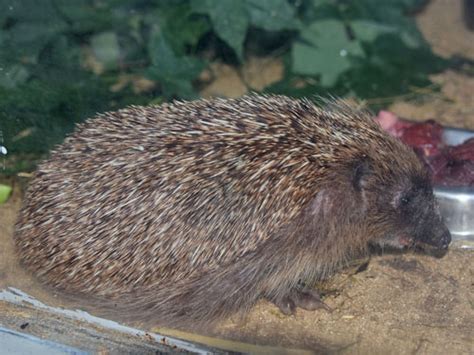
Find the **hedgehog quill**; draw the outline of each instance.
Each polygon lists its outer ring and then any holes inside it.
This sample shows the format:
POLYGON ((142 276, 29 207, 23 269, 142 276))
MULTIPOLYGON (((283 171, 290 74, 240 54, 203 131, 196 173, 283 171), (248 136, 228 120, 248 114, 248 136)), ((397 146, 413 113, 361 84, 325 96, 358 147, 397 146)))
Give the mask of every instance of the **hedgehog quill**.
POLYGON ((411 149, 383 131, 368 113, 354 109, 348 103, 327 101, 322 108, 309 101, 277 96, 250 95, 237 99, 217 99, 170 103, 159 106, 133 107, 100 115, 84 122, 40 165, 31 182, 16 224, 15 240, 22 262, 45 283, 66 292, 102 300, 129 312, 130 319, 153 318, 159 323, 176 326, 214 322, 235 313, 249 310, 261 297, 272 301, 286 314, 292 314, 297 307, 313 310, 322 306, 317 291, 308 287, 317 281, 328 278, 352 259, 368 253, 370 245, 402 249, 420 245, 437 250, 447 250, 451 237, 439 214, 427 171, 411 149))

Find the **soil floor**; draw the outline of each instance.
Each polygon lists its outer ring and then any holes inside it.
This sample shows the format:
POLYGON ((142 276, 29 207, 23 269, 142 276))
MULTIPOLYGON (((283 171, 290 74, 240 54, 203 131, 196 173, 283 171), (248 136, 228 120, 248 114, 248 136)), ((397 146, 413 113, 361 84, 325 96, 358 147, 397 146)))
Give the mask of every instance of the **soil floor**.
MULTIPOLYGON (((234 317, 205 332, 206 336, 254 344, 271 345, 314 352, 337 352, 358 354, 474 354, 474 251, 453 249, 444 258, 438 259, 421 255, 385 255, 373 257, 364 271, 342 273, 326 286, 327 294, 324 302, 334 310, 310 312, 298 309, 296 316, 285 317, 270 303, 262 301, 245 318, 234 317)), ((450 71, 432 77, 442 88, 440 93, 426 91, 411 97, 402 98, 389 108, 400 116, 416 119, 434 118, 447 125, 474 129, 474 77, 450 71)), ((460 1, 435 0, 417 18, 423 32, 437 53, 444 56, 458 54, 474 60, 474 33, 467 30, 462 21, 460 1)), ((12 242, 13 224, 20 205, 21 193, 18 187, 9 202, 0 206, 0 290, 12 285, 48 304, 59 305, 65 304, 54 295, 42 289, 33 278, 18 265, 12 242)), ((271 59, 255 59, 240 73, 223 65, 214 65, 212 74, 217 77, 202 93, 205 95, 239 96, 250 88, 259 88, 277 79, 282 72, 281 62, 271 59)), ((233 349, 244 349, 233 343, 220 342, 214 339, 193 337, 197 340, 233 349)), ((0 313, 6 312, 5 304, 0 301, 0 313)), ((188 334, 176 332, 177 336, 192 337, 188 334)), ((167 331, 157 327, 150 330, 167 331)))

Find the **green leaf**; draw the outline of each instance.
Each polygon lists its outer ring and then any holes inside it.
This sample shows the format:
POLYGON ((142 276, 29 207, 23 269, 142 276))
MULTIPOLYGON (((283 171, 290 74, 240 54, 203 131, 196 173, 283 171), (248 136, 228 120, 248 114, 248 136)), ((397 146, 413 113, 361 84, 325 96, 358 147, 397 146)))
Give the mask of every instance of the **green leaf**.
POLYGON ((150 39, 149 48, 150 57, 152 65, 147 72, 149 78, 160 82, 165 96, 170 97, 177 94, 182 97, 187 98, 194 98, 196 95, 192 86, 192 82, 200 73, 205 66, 204 62, 196 58, 185 56, 177 56, 171 47, 167 42, 162 32, 159 28, 155 28, 150 39))
POLYGON ((290 5, 287 0, 246 0, 247 6, 246 4, 247 10, 250 16, 250 21, 252 25, 270 31, 277 31, 286 29, 290 30, 293 29, 297 29, 300 27, 300 23, 296 16, 295 7, 290 5))
POLYGON ((312 2, 313 6, 317 7, 319 6, 323 6, 328 4, 332 1, 328 0, 312 0, 312 2))
POLYGON ((3 28, 9 17, 11 16, 10 13, 12 10, 12 4, 10 4, 5 1, 1 2, 0 3, 0 28, 3 28))
MULTIPOLYGON (((83 34, 96 33, 112 29, 113 28, 116 32, 119 27, 124 25, 128 22, 119 18, 119 12, 116 7, 114 10, 112 2, 103 2, 84 0, 76 0, 72 1, 68 0, 55 0, 55 6, 64 18, 67 18, 69 23, 69 30, 77 34, 83 34)), ((129 15, 127 19, 134 17, 129 15)))
POLYGON ((16 58, 16 63, 20 58, 24 59, 27 57, 30 62, 36 62, 39 54, 44 47, 59 33, 64 29, 63 24, 59 22, 51 23, 19 23, 13 26, 7 31, 3 32, 1 36, 0 53, 3 57, 11 57, 16 58))
POLYGON ((358 56, 363 56, 364 54, 359 42, 349 40, 343 24, 339 21, 333 20, 322 20, 310 24, 307 28, 302 30, 300 40, 293 45, 292 52, 292 64, 293 72, 297 74, 308 75, 315 75, 319 74, 321 78, 321 84, 325 86, 330 86, 335 84, 340 74, 351 68, 351 57, 358 56))
POLYGON ((7 88, 14 88, 20 84, 24 83, 28 79, 30 75, 28 71, 24 66, 15 64, 7 68, 0 68, 0 86, 7 88))
POLYGON ((389 33, 396 33, 398 29, 393 26, 383 24, 372 21, 357 20, 351 22, 350 25, 354 32, 357 40, 365 41, 370 42, 374 41, 378 36, 389 33))
POLYGON ((94 53, 98 60, 108 68, 117 68, 120 55, 120 49, 118 41, 117 36, 114 32, 103 32, 98 34, 91 37, 91 46, 94 53))
POLYGON ((1 204, 5 203, 8 199, 11 193, 12 189, 10 186, 6 185, 0 184, 0 204, 1 204))
POLYGON ((243 58, 243 45, 249 24, 249 16, 247 12, 245 1, 235 0, 194 0, 191 4, 195 12, 208 14, 209 15, 215 31, 217 35, 233 49, 241 61, 243 58))
POLYGON ((0 10, 6 11, 5 15, 18 21, 32 23, 30 22, 43 21, 54 21, 59 15, 55 8, 55 5, 52 0, 44 0, 40 1, 32 0, 22 0, 20 1, 3 1, 0 10))
POLYGON ((78 83, 89 77, 90 74, 85 72, 80 66, 80 59, 81 55, 80 48, 66 36, 64 35, 60 35, 46 47, 43 49, 40 62, 35 66, 30 68, 31 72, 31 76, 45 81, 52 87, 64 85, 66 81, 73 83, 78 83))
POLYGON ((184 54, 187 47, 190 46, 194 48, 202 36, 211 29, 211 24, 208 18, 194 13, 189 3, 181 3, 174 6, 167 5, 160 8, 146 17, 147 22, 154 24, 157 22, 157 17, 160 21, 160 26, 167 41, 177 53, 184 54))
POLYGON ((406 15, 407 12, 415 8, 419 7, 423 0, 385 0, 382 7, 379 0, 366 0, 356 2, 348 2, 345 4, 344 17, 350 21, 359 20, 364 20, 392 27, 398 31, 406 45, 412 48, 420 47, 425 45, 425 41, 414 20, 406 15))

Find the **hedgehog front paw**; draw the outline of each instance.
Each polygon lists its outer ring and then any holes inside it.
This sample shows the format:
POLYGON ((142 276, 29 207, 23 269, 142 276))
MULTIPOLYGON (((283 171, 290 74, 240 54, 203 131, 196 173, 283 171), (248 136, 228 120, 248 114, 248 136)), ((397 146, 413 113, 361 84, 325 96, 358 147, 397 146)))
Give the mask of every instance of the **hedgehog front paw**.
POLYGON ((324 309, 328 311, 332 311, 332 309, 325 304, 321 299, 320 295, 318 291, 311 288, 305 287, 302 289, 295 289, 291 291, 285 296, 273 301, 273 302, 280 310, 283 314, 288 315, 294 315, 297 307, 301 308, 306 310, 313 311, 317 309, 324 309))
POLYGON ((273 302, 279 309, 282 313, 289 316, 290 315, 294 315, 296 310, 296 305, 292 298, 289 296, 285 296, 273 301, 273 302))
POLYGON ((310 288, 304 288, 303 290, 299 290, 295 292, 294 300, 297 307, 301 308, 306 310, 313 311, 317 309, 324 309, 327 311, 332 311, 332 309, 323 302, 321 298, 320 294, 316 289, 310 288))

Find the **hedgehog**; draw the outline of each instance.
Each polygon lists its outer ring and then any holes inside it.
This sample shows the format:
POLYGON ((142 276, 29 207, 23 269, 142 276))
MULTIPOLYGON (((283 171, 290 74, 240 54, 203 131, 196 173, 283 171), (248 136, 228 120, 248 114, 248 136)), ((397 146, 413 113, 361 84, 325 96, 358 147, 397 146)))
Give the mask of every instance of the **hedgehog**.
POLYGON ((133 106, 86 120, 39 165, 29 186, 17 221, 14 239, 22 262, 43 282, 63 292, 107 305, 130 320, 150 318, 161 324, 180 326, 210 324, 236 313, 246 312, 260 299, 270 300, 286 314, 293 314, 297 308, 312 310, 325 306, 313 284, 328 278, 355 258, 370 254, 372 248, 446 250, 452 238, 438 211, 428 172, 411 149, 382 130, 369 113, 343 100, 328 99, 318 104, 308 99, 292 99, 284 96, 251 94, 237 99, 202 99, 188 102, 180 101, 147 107, 133 106))

